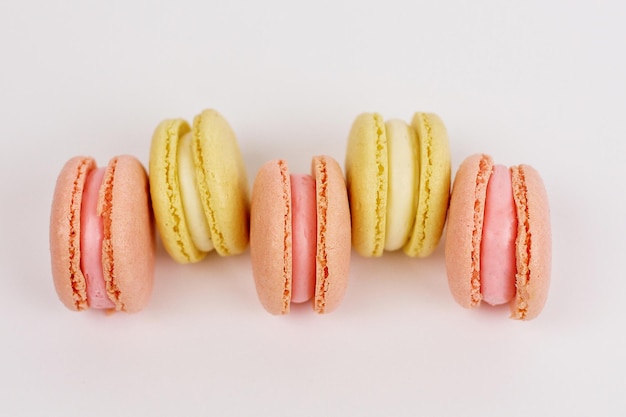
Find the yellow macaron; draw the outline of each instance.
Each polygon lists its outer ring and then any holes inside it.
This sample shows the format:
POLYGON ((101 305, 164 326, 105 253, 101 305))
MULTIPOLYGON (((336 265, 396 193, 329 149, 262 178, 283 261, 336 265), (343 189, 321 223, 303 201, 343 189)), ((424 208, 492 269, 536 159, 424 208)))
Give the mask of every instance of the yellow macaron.
POLYGON ((162 121, 154 132, 150 154, 149 172, 152 203, 157 227, 166 250, 179 263, 197 262, 214 249, 221 255, 232 255, 245 251, 248 241, 249 205, 248 182, 242 156, 234 133, 226 120, 216 110, 205 110, 195 118, 192 127, 183 119, 171 119, 162 121))
POLYGON ((440 118, 436 114, 419 112, 414 115, 411 125, 399 120, 384 121, 381 115, 374 113, 363 113, 356 118, 349 133, 346 161, 346 174, 352 220, 352 242, 357 252, 363 256, 381 256, 384 250, 395 250, 403 248, 407 255, 422 257, 430 255, 437 247, 445 222, 450 190, 450 154, 446 129, 440 118))

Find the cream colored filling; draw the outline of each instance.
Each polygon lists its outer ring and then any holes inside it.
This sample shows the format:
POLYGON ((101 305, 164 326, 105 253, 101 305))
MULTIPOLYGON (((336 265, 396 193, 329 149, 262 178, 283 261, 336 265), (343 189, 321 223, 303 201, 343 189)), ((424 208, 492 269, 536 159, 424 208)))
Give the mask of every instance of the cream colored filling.
POLYGON ((184 213, 193 242, 197 249, 206 252, 211 251, 214 247, 212 243, 210 229, 208 222, 206 218, 195 179, 195 171, 192 148, 193 143, 192 134, 193 133, 189 132, 179 139, 177 156, 178 164, 178 177, 183 208, 184 213))
POLYGON ((416 200, 418 179, 417 168, 418 154, 416 133, 412 127, 400 120, 388 120, 385 125, 387 138, 388 158, 388 187, 386 221, 385 250, 392 251, 403 247, 409 236, 415 219, 417 207, 416 200))

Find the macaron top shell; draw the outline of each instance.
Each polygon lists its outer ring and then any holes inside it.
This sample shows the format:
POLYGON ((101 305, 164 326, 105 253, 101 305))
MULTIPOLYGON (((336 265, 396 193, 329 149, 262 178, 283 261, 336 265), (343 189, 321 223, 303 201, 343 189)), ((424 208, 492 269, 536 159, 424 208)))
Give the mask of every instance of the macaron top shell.
POLYGON ((147 305, 153 286, 155 242, 154 224, 150 208, 150 202, 148 178, 142 165, 135 158, 128 156, 120 156, 111 161, 106 170, 101 191, 101 209, 104 227, 103 252, 103 267, 107 290, 116 306, 116 310, 125 311, 130 313, 139 311, 147 305))
POLYGON ((318 226, 317 237, 316 275, 316 286, 314 302, 314 310, 319 313, 325 313, 332 312, 340 303, 344 296, 348 283, 351 243, 350 213, 347 192, 342 170, 335 160, 326 156, 318 156, 313 158, 312 165, 312 175, 316 181, 317 221, 318 226))
POLYGON ((221 255, 232 255, 242 253, 248 245, 249 209, 248 181, 244 163, 235 135, 227 121, 215 110, 204 110, 201 114, 195 117, 193 127, 193 151, 196 168, 196 175, 198 187, 211 232, 211 239, 216 250, 221 255))
POLYGON ((356 118, 349 134, 346 157, 346 180, 348 189, 352 224, 352 243, 356 251, 363 256, 382 256, 385 242, 387 192, 388 186, 388 161, 386 129, 382 116, 376 113, 363 113, 356 118))
POLYGON ((526 320, 534 318, 541 312, 546 302, 550 283, 551 271, 551 231, 550 214, 547 193, 543 182, 538 172, 527 164, 511 168, 514 197, 517 206, 518 230, 516 241, 516 257, 517 271, 515 284, 517 289, 515 300, 511 304, 512 318, 526 320))
MULTIPOLYGON (((112 159, 106 168, 99 194, 98 209, 103 221, 102 265, 107 295, 118 311, 135 312, 141 310, 148 302, 153 283, 154 253, 154 231, 150 208, 147 176, 140 162, 129 156, 121 156, 112 159)), ((50 224, 50 245, 53 280, 60 299, 71 310, 83 310, 88 308, 86 282, 80 267, 81 250, 80 245, 80 229, 82 197, 87 176, 97 166, 92 158, 76 157, 66 163, 58 177, 52 204, 50 224)))
POLYGON ((435 114, 418 112, 413 116, 412 125, 417 134, 419 154, 419 166, 417 209, 415 221, 411 236, 404 248, 405 253, 410 256, 426 257, 436 249, 440 239, 446 219, 450 192, 451 170, 449 144, 445 126, 440 118, 435 114))

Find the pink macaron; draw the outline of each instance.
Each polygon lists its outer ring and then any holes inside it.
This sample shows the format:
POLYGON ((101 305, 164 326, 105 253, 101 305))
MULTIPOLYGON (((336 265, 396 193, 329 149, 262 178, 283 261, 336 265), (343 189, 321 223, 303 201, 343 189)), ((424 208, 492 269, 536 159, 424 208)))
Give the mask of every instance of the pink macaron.
POLYGON ((111 311, 135 312, 144 308, 149 299, 153 284, 154 254, 154 230, 146 171, 138 160, 130 156, 119 156, 112 159, 106 167, 98 168, 91 157, 74 157, 66 163, 58 177, 52 203, 50 223, 50 247, 53 281, 60 300, 71 310, 101 309, 111 311))
POLYGON ((465 308, 478 307, 482 301, 492 305, 511 304, 511 318, 525 320, 535 318, 544 307, 549 289, 551 266, 551 239, 550 216, 547 194, 542 180, 537 171, 528 165, 508 167, 494 164, 491 156, 479 154, 468 157, 460 166, 453 185, 448 216, 445 249, 446 266, 450 289, 456 301, 465 308))
POLYGON ((273 314, 287 314, 291 304, 313 300, 314 310, 319 313, 331 312, 340 304, 347 286, 351 246, 350 214, 346 187, 341 168, 334 159, 327 156, 313 157, 311 175, 290 174, 287 164, 284 160, 269 161, 259 170, 254 183, 251 200, 250 245, 253 274, 259 299, 266 310, 273 314))

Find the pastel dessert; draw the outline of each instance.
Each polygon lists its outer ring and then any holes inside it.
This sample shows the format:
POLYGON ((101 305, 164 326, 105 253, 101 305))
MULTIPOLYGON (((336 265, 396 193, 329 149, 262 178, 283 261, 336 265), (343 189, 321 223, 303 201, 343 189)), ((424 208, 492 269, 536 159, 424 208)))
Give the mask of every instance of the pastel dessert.
POLYGON ((352 221, 352 245, 361 256, 381 256, 384 250, 391 251, 402 248, 408 256, 425 257, 431 254, 437 246, 445 223, 450 187, 450 154, 446 129, 440 118, 433 113, 416 113, 410 125, 400 120, 385 121, 378 113, 364 113, 357 117, 349 134, 346 161, 346 174, 352 221))
POLYGON ((154 133, 151 146, 149 168, 151 196, 157 226, 166 251, 179 263, 197 262, 213 249, 222 256, 239 254, 246 249, 248 242, 249 208, 248 182, 242 156, 234 133, 225 119, 214 110, 205 110, 195 117, 192 128, 182 119, 166 120, 159 124, 154 133))
POLYGON ((468 157, 460 166, 455 178, 451 197, 445 247, 446 265, 450 289, 456 301, 465 308, 478 307, 482 301, 492 305, 511 304, 511 318, 529 320, 537 316, 545 305, 549 287, 551 267, 551 232, 548 199, 544 185, 537 171, 528 165, 508 167, 494 164, 490 156, 481 154, 468 157))
POLYGON ((56 291, 61 301, 71 310, 101 309, 130 312, 136 312, 145 307, 148 302, 153 286, 154 252, 154 228, 151 214, 147 175, 141 163, 131 156, 119 156, 112 159, 106 167, 98 168, 91 157, 74 157, 66 163, 58 177, 52 203, 50 223, 50 245, 52 274, 56 291))
POLYGON ((332 312, 340 303, 347 287, 351 247, 350 242, 350 216, 347 193, 341 168, 335 160, 327 156, 317 156, 312 159, 312 175, 290 174, 285 160, 275 160, 265 163, 257 174, 252 191, 250 231, 250 246, 253 274, 259 299, 266 310, 273 314, 288 314, 291 303, 301 303, 313 299, 313 308, 318 313, 332 312))

